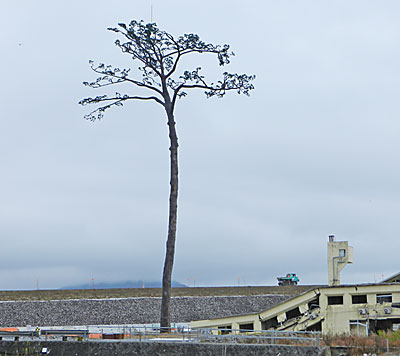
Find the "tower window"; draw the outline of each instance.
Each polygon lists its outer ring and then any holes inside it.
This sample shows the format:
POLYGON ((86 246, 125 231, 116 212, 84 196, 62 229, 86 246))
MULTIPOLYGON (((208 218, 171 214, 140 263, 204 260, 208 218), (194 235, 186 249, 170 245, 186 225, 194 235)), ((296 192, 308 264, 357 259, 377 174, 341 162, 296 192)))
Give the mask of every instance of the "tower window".
POLYGON ((343 296, 328 296, 328 305, 342 305, 343 303, 343 296))
POLYGON ((377 294, 376 297, 376 302, 379 304, 387 303, 391 303, 392 301, 392 295, 390 294, 377 294))
POLYGON ((367 295, 352 295, 352 304, 366 304, 367 302, 367 295))

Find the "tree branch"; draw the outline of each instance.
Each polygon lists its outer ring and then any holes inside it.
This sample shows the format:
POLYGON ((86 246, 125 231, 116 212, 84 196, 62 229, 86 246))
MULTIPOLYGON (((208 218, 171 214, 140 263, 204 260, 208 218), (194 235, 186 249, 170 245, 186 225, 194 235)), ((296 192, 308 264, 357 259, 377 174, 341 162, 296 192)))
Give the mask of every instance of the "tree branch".
POLYGON ((165 56, 165 58, 175 55, 179 53, 181 54, 181 56, 186 54, 194 52, 203 53, 216 53, 220 52, 216 50, 214 51, 213 51, 205 49, 185 49, 181 51, 177 50, 173 52, 172 52, 165 56))
MULTIPOLYGON (((130 48, 130 43, 125 43, 121 45, 120 41, 118 40, 114 43, 121 48, 124 48, 126 52, 131 53, 134 57, 138 59, 144 64, 152 69, 159 77, 161 73, 160 73, 155 66, 151 63, 152 57, 146 48, 142 45, 140 37, 135 34, 122 31, 118 29, 110 29, 120 33, 126 38, 130 41, 133 41, 143 54, 144 58, 141 57, 138 53, 138 51, 130 48)), ((154 52, 156 55, 155 49, 154 52)), ((157 54, 156 57, 157 59, 157 54)))
POLYGON ((130 100, 145 100, 143 101, 151 100, 155 101, 164 107, 166 105, 160 99, 154 96, 147 97, 135 96, 130 96, 126 95, 122 96, 118 93, 116 93, 116 96, 108 98, 106 95, 100 96, 93 98, 85 98, 78 103, 83 106, 90 104, 95 104, 112 101, 112 103, 105 105, 99 107, 83 117, 86 119, 92 121, 103 118, 105 111, 113 106, 123 106, 123 102, 130 100))
POLYGON ((216 84, 207 85, 203 78, 203 77, 198 74, 199 67, 196 71, 188 72, 188 71, 183 74, 185 75, 181 77, 184 81, 184 83, 180 84, 174 91, 172 102, 173 108, 175 104, 178 97, 186 95, 186 93, 179 93, 183 89, 204 89, 207 91, 205 93, 208 98, 213 96, 222 97, 226 94, 227 91, 236 90, 238 94, 242 94, 249 95, 250 90, 254 89, 253 84, 249 83, 255 78, 254 74, 249 76, 245 74, 233 74, 225 72, 223 81, 220 81, 216 84), (187 81, 196 81, 196 84, 187 84, 186 85, 187 81))
POLYGON ((108 30, 121 34, 130 42, 122 43, 118 38, 115 42, 115 46, 116 45, 123 51, 121 52, 130 53, 136 59, 140 61, 146 66, 150 67, 155 72, 159 75, 160 74, 156 67, 151 63, 152 57, 146 48, 141 44, 141 38, 134 33, 128 33, 128 31, 125 24, 118 24, 125 30, 123 31, 118 28, 108 28, 108 30), (131 46, 135 47, 132 50, 131 46), (140 52, 142 55, 141 57, 140 52))
MULTIPOLYGON (((187 54, 194 53, 206 53, 217 54, 220 61, 220 65, 228 64, 229 62, 229 55, 227 51, 229 47, 224 47, 224 49, 209 49, 211 48, 197 49, 189 48, 181 50, 180 51, 179 46, 177 43, 177 50, 168 54, 163 58, 167 58, 172 56, 177 55, 174 65, 170 72, 166 75, 167 78, 171 76, 175 71, 179 62, 181 57, 187 54)), ((230 54, 233 55, 233 53, 230 54)))
POLYGON ((162 96, 163 95, 162 91, 152 86, 136 80, 130 78, 126 76, 119 76, 117 75, 113 72, 111 70, 109 71, 98 70, 99 67, 94 67, 92 64, 91 68, 95 73, 102 74, 106 76, 109 76, 118 79, 118 81, 112 82, 107 83, 103 85, 98 82, 88 83, 89 82, 84 82, 84 84, 90 86, 94 88, 102 87, 103 86, 121 83, 121 82, 126 81, 134 84, 138 86, 147 88, 152 90, 156 92, 162 96))
MULTIPOLYGON (((175 60, 174 64, 169 72, 167 73, 166 78, 169 78, 175 71, 180 60, 181 56, 181 51, 179 45, 172 35, 168 34, 167 33, 167 37, 175 44, 177 50, 175 53, 177 54, 177 58, 175 60)), ((169 55, 165 56, 165 58, 166 58, 170 57, 170 53, 169 55)))

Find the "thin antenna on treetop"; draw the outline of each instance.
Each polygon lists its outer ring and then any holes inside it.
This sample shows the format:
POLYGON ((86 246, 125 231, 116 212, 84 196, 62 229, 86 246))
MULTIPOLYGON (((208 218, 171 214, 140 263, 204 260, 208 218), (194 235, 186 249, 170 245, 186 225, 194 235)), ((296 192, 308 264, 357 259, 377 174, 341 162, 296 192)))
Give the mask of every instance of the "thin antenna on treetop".
POLYGON ((152 24, 153 20, 153 6, 151 3, 151 19, 150 21, 152 24))

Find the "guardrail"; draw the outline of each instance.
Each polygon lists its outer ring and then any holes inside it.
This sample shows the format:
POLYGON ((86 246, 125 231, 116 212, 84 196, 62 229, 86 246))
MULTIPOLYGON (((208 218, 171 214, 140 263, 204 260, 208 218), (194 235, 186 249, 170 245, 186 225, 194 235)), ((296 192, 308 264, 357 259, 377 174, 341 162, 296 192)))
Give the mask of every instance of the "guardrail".
MULTIPOLYGON (((202 328, 189 330, 184 328, 168 329, 163 329, 159 327, 134 327, 130 328, 123 328, 114 335, 124 335, 121 338, 142 342, 162 341, 187 342, 231 343, 249 343, 268 344, 272 345, 276 344, 289 345, 305 345, 320 346, 322 338, 321 332, 317 331, 286 331, 264 330, 233 329, 228 329, 202 328)), ((107 335, 107 329, 102 329, 103 335, 107 335)))
POLYGON ((55 339, 60 339, 67 341, 72 339, 93 342, 106 339, 123 339, 134 342, 153 342, 157 341, 172 342, 190 342, 217 343, 243 343, 294 345, 320 346, 322 337, 321 332, 313 331, 306 332, 302 331, 295 332, 291 331, 227 329, 202 328, 196 329, 191 329, 182 327, 163 329, 157 326, 153 327, 145 326, 110 326, 94 327, 92 326, 67 329, 45 328, 39 330, 39 327, 33 331, 0 331, 0 340, 4 337, 8 338, 12 338, 17 341, 28 338, 32 340, 55 339))
POLYGON ((190 331, 193 336, 194 335, 197 340, 203 342, 219 342, 242 343, 247 343, 268 344, 272 345, 276 344, 289 345, 305 345, 320 346, 322 337, 321 336, 321 332, 313 331, 300 331, 296 332, 290 331, 261 330, 223 329, 198 329, 190 331))
POLYGON ((89 330, 87 329, 72 329, 68 330, 64 329, 44 329, 40 330, 40 335, 42 335, 46 337, 51 336, 57 336, 62 337, 62 341, 67 341, 69 336, 70 337, 76 338, 80 340, 84 338, 88 338, 89 336, 89 330))
POLYGON ((39 335, 36 330, 34 331, 7 331, 1 330, 0 333, 0 340, 4 339, 3 338, 3 337, 10 338, 10 337, 14 339, 16 341, 18 341, 20 337, 28 337, 32 338, 39 335))

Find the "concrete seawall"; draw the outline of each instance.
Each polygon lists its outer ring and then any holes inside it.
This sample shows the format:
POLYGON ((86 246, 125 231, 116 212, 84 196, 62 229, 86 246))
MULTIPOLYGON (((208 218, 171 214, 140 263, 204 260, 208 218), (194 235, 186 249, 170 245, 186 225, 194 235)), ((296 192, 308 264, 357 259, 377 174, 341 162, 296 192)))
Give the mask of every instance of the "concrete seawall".
POLYGON ((47 348, 51 356, 162 356, 277 356, 328 356, 330 353, 328 348, 314 347, 283 346, 267 345, 213 344, 189 343, 136 342, 26 342, 8 342, 4 341, 0 343, 0 356, 11 355, 31 356, 36 355, 40 355, 42 348, 47 348))
MULTIPOLYGON (((159 318, 161 298, 156 297, 152 298, 136 298, 92 299, 33 301, 0 301, 0 326, 5 327, 30 325, 35 326, 99 325, 137 324, 158 323, 159 318)), ((267 309, 289 298, 291 296, 274 294, 270 295, 240 296, 190 297, 174 297, 171 301, 171 322, 189 322, 193 320, 197 320, 259 312, 267 309)))

